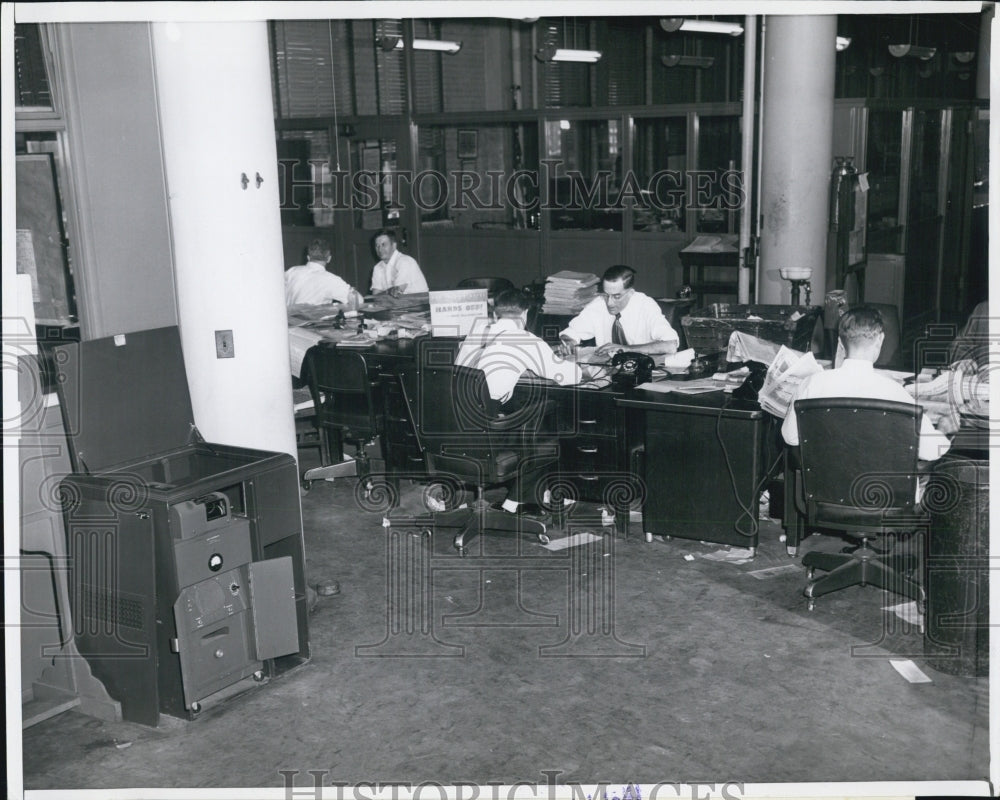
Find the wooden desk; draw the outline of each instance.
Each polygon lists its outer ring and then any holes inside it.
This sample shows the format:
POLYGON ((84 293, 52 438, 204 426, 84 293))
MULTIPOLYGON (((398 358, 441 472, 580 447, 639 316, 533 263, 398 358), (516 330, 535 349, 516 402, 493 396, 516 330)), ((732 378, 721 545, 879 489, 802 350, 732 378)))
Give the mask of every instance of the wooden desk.
POLYGON ((626 410, 641 415, 645 492, 643 523, 647 541, 655 534, 721 543, 755 550, 758 541, 757 530, 760 484, 764 476, 765 413, 755 404, 743 403, 720 391, 698 395, 685 395, 637 390, 615 401, 626 410))

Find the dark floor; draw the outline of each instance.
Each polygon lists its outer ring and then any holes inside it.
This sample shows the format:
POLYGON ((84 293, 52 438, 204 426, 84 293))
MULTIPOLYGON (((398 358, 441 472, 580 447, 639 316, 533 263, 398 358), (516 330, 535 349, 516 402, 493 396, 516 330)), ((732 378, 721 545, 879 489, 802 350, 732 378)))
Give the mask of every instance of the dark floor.
MULTIPOLYGON (((425 539, 416 527, 398 523, 386 529, 375 499, 357 502, 350 480, 317 484, 303 499, 309 580, 338 579, 342 594, 322 599, 311 618, 312 662, 207 710, 192 722, 166 718, 156 730, 129 723, 105 723, 71 711, 24 731, 24 784, 27 789, 155 787, 282 787, 290 770, 296 787, 311 788, 315 769, 324 784, 360 781, 545 783, 553 773, 558 783, 879 781, 985 779, 988 774, 988 692, 986 679, 958 677, 931 669, 922 659, 923 636, 883 607, 904 601, 877 589, 856 587, 822 598, 810 613, 802 596, 806 571, 786 553, 774 521, 763 521, 757 557, 746 564, 709 560, 722 546, 676 539, 645 542, 637 520, 627 541, 603 531, 593 505, 581 503, 570 519, 571 532, 593 532, 598 541, 552 553, 532 540, 489 539, 484 555, 455 556, 447 530, 425 539), (889 658, 913 658, 933 682, 911 685, 889 664, 889 658)), ((402 510, 420 511, 420 488, 407 482, 402 489, 402 510)), ((842 541, 815 535, 802 548, 840 549, 842 541)))

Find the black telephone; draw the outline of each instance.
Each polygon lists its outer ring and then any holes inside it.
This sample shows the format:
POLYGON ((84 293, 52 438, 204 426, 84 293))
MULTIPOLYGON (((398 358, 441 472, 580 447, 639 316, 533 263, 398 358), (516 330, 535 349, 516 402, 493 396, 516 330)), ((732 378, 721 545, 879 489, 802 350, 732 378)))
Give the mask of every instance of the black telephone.
POLYGON ((768 365, 757 362, 749 362, 748 367, 750 371, 749 375, 741 385, 732 392, 734 398, 750 402, 756 402, 758 399, 759 392, 763 385, 768 371, 768 365))
POLYGON ((623 351, 614 355, 611 362, 611 377, 612 385, 617 389, 624 389, 633 388, 637 385, 651 381, 654 362, 650 356, 640 353, 623 351))

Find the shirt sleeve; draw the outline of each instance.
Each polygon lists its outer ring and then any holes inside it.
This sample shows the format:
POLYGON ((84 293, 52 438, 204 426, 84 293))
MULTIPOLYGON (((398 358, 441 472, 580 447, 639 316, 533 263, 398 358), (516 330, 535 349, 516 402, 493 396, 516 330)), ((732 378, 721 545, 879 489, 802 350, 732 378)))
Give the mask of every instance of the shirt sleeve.
POLYGON ((386 270, 383 264, 380 262, 374 265, 372 274, 371 289, 372 293, 385 291, 389 288, 386 282, 386 270))
POLYGON ((649 320, 650 342, 679 342, 679 337, 662 312, 659 306, 654 299, 650 298, 651 302, 649 309, 650 322, 649 320))
POLYGON ((405 285, 404 293, 409 294, 427 292, 429 291, 426 280, 416 260, 411 257, 407 256, 401 259, 398 281, 399 285, 405 285))
POLYGON ((539 339, 539 355, 543 372, 542 376, 564 386, 579 384, 582 379, 582 370, 574 361, 557 356, 549 345, 539 339))
MULTIPOLYGON (((596 298, 587 305, 574 317, 570 321, 567 327, 560 332, 560 336, 565 335, 577 342, 593 338, 597 341, 600 327, 598 323, 598 317, 595 311, 595 303, 600 303, 603 307, 603 300, 596 298)), ((603 343, 598 341, 599 345, 603 343)))

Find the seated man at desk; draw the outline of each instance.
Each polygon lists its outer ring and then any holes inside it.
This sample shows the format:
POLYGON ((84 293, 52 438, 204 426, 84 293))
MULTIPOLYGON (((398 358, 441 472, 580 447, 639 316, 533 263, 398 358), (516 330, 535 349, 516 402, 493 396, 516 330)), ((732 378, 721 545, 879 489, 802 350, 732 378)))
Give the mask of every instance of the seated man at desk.
POLYGON ((614 265, 605 271, 602 281, 602 295, 595 298, 559 333, 563 343, 559 348, 559 352, 568 352, 581 342, 593 338, 597 346, 596 355, 610 357, 618 352, 625 351, 653 354, 668 354, 677 352, 679 338, 654 299, 633 289, 635 270, 626 265, 614 265))
MULTIPOLYGON (((526 374, 550 380, 565 386, 578 384, 587 379, 586 367, 579 366, 571 360, 558 357, 547 343, 525 329, 530 302, 521 291, 511 289, 500 292, 496 297, 493 311, 494 321, 478 320, 456 354, 455 365, 477 368, 484 372, 490 396, 502 405, 509 402, 519 380, 526 374)), ((537 506, 520 501, 518 492, 530 492, 546 474, 544 470, 525 470, 500 506, 503 510, 543 521, 548 517, 537 506)))
POLYGON ((371 290, 374 295, 387 293, 394 297, 404 294, 424 293, 428 291, 428 285, 416 260, 398 250, 396 232, 390 229, 382 229, 374 237, 374 247, 380 259, 373 267, 371 290))
POLYGON ((327 270, 332 256, 329 244, 323 239, 313 239, 308 246, 306 264, 288 269, 285 273, 285 288, 286 308, 297 304, 316 305, 324 305, 335 301, 347 304, 352 298, 360 304, 360 294, 339 276, 327 270))
MULTIPOLYGON (((881 315, 877 309, 859 305, 847 311, 840 319, 838 335, 846 353, 841 367, 817 373, 803 380, 794 395, 781 429, 783 439, 789 446, 797 446, 799 442, 798 426, 794 406, 796 400, 816 398, 856 398, 877 399, 908 403, 913 403, 914 399, 900 383, 874 372, 874 364, 880 353, 885 334, 881 315)), ((922 417, 919 439, 919 459, 923 461, 935 461, 946 452, 950 445, 950 439, 935 428, 925 413, 922 417)))
POLYGON ((588 378, 585 369, 571 360, 557 356, 545 341, 525 329, 530 302, 522 292, 514 289, 501 291, 496 297, 493 310, 494 321, 478 320, 458 350, 455 365, 479 368, 484 372, 491 398, 503 404, 509 401, 518 382, 525 373, 553 381, 560 385, 577 385, 588 378))

